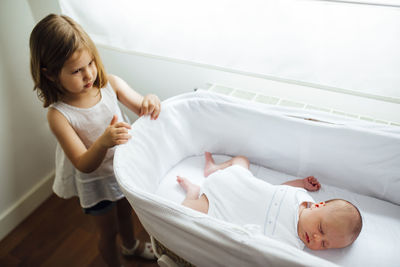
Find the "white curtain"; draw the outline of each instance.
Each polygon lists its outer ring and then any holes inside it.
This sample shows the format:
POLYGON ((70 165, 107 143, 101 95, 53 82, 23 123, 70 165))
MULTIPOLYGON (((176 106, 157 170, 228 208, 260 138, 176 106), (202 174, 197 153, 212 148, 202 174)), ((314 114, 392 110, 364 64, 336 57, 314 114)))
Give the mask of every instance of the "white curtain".
POLYGON ((391 101, 400 103, 400 8, 393 5, 365 4, 355 4, 338 1, 287 0, 161 0, 59 0, 62 12, 79 22, 91 36, 97 44, 128 52, 174 60, 261 77, 281 79, 319 85, 323 88, 340 90, 376 96, 384 96, 391 101))

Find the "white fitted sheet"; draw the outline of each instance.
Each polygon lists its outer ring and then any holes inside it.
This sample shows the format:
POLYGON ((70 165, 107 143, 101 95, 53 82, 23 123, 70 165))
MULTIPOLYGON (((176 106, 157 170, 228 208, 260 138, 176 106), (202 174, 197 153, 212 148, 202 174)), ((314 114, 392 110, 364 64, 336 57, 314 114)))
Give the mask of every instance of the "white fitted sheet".
MULTIPOLYGON (((314 255, 330 261, 342 266, 399 266, 400 259, 398 243, 400 239, 400 206, 368 196, 362 195, 338 188, 324 183, 320 191, 310 193, 316 202, 334 198, 342 198, 348 200, 357 206, 362 214, 363 218, 363 228, 361 234, 354 244, 349 247, 341 249, 334 249, 323 251, 313 251, 306 248, 305 251, 314 255)), ((184 159, 176 165, 165 175, 155 193, 155 194, 179 204, 183 201, 185 195, 184 190, 180 187, 176 181, 176 176, 179 175, 188 178, 195 184, 201 185, 205 179, 203 175, 204 160, 204 156, 195 156, 184 159)), ((288 180, 300 178, 266 168, 257 165, 251 164, 250 169, 255 176, 272 184, 280 184, 288 180)), ((231 158, 223 155, 214 155, 216 162, 221 162, 231 158)))

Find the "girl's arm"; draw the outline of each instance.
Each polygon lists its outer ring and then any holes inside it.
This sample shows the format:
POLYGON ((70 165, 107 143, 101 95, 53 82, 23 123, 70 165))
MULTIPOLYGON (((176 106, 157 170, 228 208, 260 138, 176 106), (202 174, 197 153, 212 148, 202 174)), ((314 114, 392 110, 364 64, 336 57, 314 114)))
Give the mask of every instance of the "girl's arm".
POLYGON ((160 101, 156 95, 150 94, 144 97, 132 89, 125 81, 118 77, 114 75, 108 75, 108 79, 112 87, 115 91, 117 95, 118 100, 135 113, 140 116, 149 114, 152 119, 157 119, 159 115, 161 106, 160 101))
POLYGON ((66 155, 77 169, 82 172, 88 173, 97 169, 102 162, 108 149, 116 145, 125 143, 129 140, 130 136, 127 132, 127 128, 130 129, 130 125, 124 122, 117 122, 117 118, 115 114, 110 124, 102 135, 88 148, 84 145, 82 141, 65 117, 57 110, 53 108, 49 108, 47 116, 50 128, 58 140, 66 155))

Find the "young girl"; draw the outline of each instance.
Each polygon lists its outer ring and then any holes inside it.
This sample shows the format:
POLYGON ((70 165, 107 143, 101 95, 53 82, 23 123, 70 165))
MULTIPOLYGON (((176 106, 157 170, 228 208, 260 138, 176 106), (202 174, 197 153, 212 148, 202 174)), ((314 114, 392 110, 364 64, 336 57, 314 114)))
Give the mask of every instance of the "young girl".
POLYGON ((132 220, 132 210, 116 182, 113 170, 113 158, 115 146, 126 143, 131 137, 128 133, 130 126, 124 119, 118 104, 118 100, 131 110, 140 116, 149 115, 151 119, 157 119, 160 112, 160 102, 157 96, 153 95, 142 96, 133 90, 121 79, 116 76, 106 74, 97 50, 93 42, 84 30, 69 17, 51 14, 39 22, 32 31, 30 39, 31 63, 31 72, 36 90, 45 107, 49 107, 47 116, 50 127, 58 141, 56 156, 56 177, 53 188, 58 196, 68 198, 77 195, 85 213, 92 215, 100 235, 98 247, 101 254, 108 266, 120 266, 116 243, 116 236, 119 232, 122 241, 121 248, 123 255, 136 255, 148 259, 154 259, 154 254, 149 243, 140 242, 134 238, 132 220))

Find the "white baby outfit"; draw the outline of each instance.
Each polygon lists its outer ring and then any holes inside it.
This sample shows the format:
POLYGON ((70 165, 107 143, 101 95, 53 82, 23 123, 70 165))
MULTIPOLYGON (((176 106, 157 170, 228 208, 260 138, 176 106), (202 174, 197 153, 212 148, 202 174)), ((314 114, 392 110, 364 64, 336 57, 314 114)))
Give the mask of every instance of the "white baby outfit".
MULTIPOLYGON (((108 149, 105 158, 99 167, 94 171, 90 173, 83 173, 76 169, 65 154, 59 143, 57 143, 56 154, 56 172, 53 190, 59 197, 65 198, 69 198, 73 196, 79 196, 81 207, 86 208, 93 206, 103 200, 115 201, 124 197, 115 178, 113 168, 113 159, 115 147, 108 149)), ((109 83, 105 87, 100 90, 101 95, 101 99, 95 106, 88 108, 78 108, 59 101, 50 106, 61 112, 69 122, 87 148, 91 146, 94 141, 103 134, 105 130, 110 123, 115 113, 118 117, 119 122, 124 119, 123 115, 118 105, 117 95, 109 83)))
POLYGON ((208 214, 213 217, 229 222, 240 225, 257 232, 286 243, 296 247, 300 249, 304 249, 304 244, 298 236, 297 229, 299 205, 304 202, 314 202, 311 196, 303 189, 285 185, 272 185, 253 176, 251 172, 247 169, 238 165, 234 165, 222 170, 220 170, 210 175, 205 181, 202 186, 202 191, 207 197, 209 201, 209 209, 208 214))

